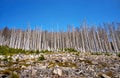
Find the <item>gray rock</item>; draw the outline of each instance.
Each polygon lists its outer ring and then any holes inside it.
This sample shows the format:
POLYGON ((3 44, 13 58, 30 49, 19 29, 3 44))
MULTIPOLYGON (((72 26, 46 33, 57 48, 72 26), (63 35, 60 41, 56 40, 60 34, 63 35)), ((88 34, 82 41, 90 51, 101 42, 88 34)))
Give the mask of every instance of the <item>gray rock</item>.
POLYGON ((102 77, 107 78, 112 78, 106 75, 106 74, 102 74, 102 77))
POLYGON ((63 73, 61 69, 59 68, 55 68, 53 71, 53 73, 58 75, 61 76, 62 76, 63 73))

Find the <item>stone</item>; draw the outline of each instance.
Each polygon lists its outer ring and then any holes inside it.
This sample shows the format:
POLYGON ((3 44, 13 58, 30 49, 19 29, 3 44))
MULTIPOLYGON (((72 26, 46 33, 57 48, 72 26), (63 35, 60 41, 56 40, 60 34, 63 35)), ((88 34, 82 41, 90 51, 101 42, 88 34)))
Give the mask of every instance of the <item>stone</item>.
POLYGON ((79 58, 79 60, 84 61, 82 60, 86 60, 83 58, 79 58))
POLYGON ((59 60, 55 60, 56 63, 61 62, 59 60))
POLYGON ((62 70, 59 68, 55 68, 53 71, 53 73, 58 75, 61 76, 62 76, 62 70))
POLYGON ((62 57, 62 61, 63 60, 67 61, 67 57, 62 57))
POLYGON ((37 75, 36 74, 37 70, 32 69, 32 75, 33 77, 37 75))
POLYGON ((2 74, 0 74, 0 78, 8 78, 8 75, 2 74))
POLYGON ((46 69, 48 67, 46 66, 40 66, 40 69, 46 69))
POLYGON ((4 56, 2 55, 0 55, 0 58, 3 59, 4 59, 4 56))
POLYGON ((23 65, 22 64, 21 68, 24 69, 27 67, 23 65))
POLYGON ((2 70, 4 70, 4 68, 0 68, 0 72, 2 70))
POLYGON ((31 64, 31 61, 27 61, 26 64, 31 64))
POLYGON ((105 78, 112 78, 106 75, 106 74, 102 74, 102 77, 105 78))
POLYGON ((92 64, 97 65, 99 63, 96 61, 92 61, 92 64))
POLYGON ((75 71, 77 75, 84 74, 83 72, 85 71, 81 70, 78 69, 75 71))

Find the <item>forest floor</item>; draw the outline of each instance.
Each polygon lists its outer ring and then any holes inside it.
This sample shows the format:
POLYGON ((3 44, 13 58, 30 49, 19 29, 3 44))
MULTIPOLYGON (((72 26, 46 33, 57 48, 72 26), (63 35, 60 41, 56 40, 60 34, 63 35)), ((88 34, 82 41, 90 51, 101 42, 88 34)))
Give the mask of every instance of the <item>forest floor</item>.
POLYGON ((8 56, 0 55, 0 78, 120 78, 120 57, 116 55, 106 54, 98 54, 92 53, 92 54, 88 52, 84 53, 76 52, 57 52, 51 53, 51 52, 49 53, 31 54, 15 54, 11 56, 8 56))

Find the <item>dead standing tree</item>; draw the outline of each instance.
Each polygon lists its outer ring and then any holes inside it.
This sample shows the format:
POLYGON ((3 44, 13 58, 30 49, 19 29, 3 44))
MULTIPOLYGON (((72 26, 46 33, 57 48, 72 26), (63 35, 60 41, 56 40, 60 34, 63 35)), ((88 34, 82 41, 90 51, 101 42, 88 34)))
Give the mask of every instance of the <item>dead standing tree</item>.
POLYGON ((82 52, 115 52, 115 53, 120 51, 120 25, 118 24, 106 24, 105 26, 101 27, 99 26, 95 28, 96 27, 89 27, 85 22, 82 26, 76 29, 74 26, 70 26, 69 24, 67 31, 65 31, 57 29, 57 31, 55 31, 55 28, 51 28, 51 31, 47 31, 37 28, 35 30, 31 30, 29 27, 28 29, 23 31, 24 30, 12 29, 10 30, 6 28, 2 30, 0 30, 0 45, 8 45, 10 47, 15 48, 19 48, 27 50, 47 50, 58 51, 60 48, 64 50, 66 48, 73 48, 78 50, 82 52), (9 32, 11 33, 8 33, 9 32))

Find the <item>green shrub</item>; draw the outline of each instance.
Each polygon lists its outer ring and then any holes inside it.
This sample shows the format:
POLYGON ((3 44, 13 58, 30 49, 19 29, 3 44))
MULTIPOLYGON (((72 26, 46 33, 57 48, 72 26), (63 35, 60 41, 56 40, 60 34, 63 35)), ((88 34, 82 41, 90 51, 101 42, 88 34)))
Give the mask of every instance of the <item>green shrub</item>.
POLYGON ((7 55, 9 53, 9 49, 8 46, 0 46, 0 55, 7 55))
POLYGON ((18 59, 17 57, 16 62, 19 62, 19 58, 18 59))
POLYGON ((41 52, 38 50, 37 49, 35 53, 38 54, 41 52))
POLYGON ((116 55, 119 57, 120 57, 120 52, 116 55))
POLYGON ((64 50, 68 52, 76 52, 78 51, 72 48, 65 48, 64 50))
POLYGON ((42 54, 38 59, 38 61, 42 61, 46 59, 45 58, 42 54))

